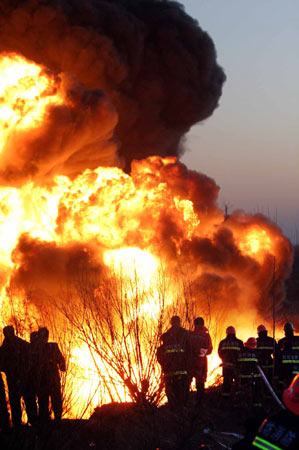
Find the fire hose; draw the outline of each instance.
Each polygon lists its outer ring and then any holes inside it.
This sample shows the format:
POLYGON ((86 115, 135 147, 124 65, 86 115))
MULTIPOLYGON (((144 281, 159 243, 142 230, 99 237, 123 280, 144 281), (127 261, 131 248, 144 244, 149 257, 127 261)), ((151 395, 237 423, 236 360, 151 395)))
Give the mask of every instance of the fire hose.
POLYGON ((282 402, 280 401, 272 387, 269 382, 263 371, 259 365, 257 365, 257 368, 267 388, 271 394, 274 399, 280 407, 280 408, 285 410, 286 409, 282 402))

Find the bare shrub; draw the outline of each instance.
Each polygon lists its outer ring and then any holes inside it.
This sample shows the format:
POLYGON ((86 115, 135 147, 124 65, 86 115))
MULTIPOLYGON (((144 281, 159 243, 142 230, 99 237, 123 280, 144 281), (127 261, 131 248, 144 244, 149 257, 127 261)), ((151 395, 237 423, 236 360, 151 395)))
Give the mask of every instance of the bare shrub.
POLYGON ((159 404, 163 395, 160 379, 160 369, 156 360, 156 351, 162 330, 162 326, 165 309, 165 299, 163 291, 151 292, 152 288, 144 289, 136 276, 133 280, 118 274, 86 276, 83 272, 77 279, 72 290, 65 291, 62 300, 59 305, 60 310, 74 328, 79 339, 89 351, 107 396, 112 401, 126 400, 126 396, 138 404, 159 404))

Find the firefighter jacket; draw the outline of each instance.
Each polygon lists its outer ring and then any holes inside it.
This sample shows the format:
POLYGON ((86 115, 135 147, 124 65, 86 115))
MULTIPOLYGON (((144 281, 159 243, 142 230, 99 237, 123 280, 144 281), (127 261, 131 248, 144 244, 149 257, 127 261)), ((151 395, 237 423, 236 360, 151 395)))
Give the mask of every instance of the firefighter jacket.
POLYGON ((273 361, 273 356, 277 354, 278 349, 277 344, 274 338, 267 336, 267 331, 259 332, 259 336, 257 339, 257 348, 259 356, 260 365, 264 372, 273 369, 274 364, 273 361))
POLYGON ((252 349, 244 347, 245 348, 241 349, 238 356, 237 369, 240 379, 245 379, 243 380, 262 377, 257 370, 257 366, 259 363, 259 353, 257 349, 252 349))
POLYGON ((285 380, 286 383, 289 383, 295 375, 299 373, 299 337, 292 334, 290 334, 283 338, 278 341, 278 347, 279 349, 277 359, 279 377, 281 381, 285 380))
POLYGON ((171 327, 168 331, 161 336, 162 344, 157 351, 157 355, 158 361, 161 365, 163 373, 165 377, 173 377, 185 375, 188 375, 190 364, 190 357, 191 351, 189 333, 183 327, 171 327))
POLYGON ((191 357, 191 363, 190 367, 191 375, 196 377, 197 374, 201 374, 205 375, 204 378, 206 377, 207 369, 207 355, 211 354, 213 348, 211 338, 207 328, 200 325, 201 326, 196 326, 194 331, 190 333, 191 357))
POLYGON ((252 442, 252 449, 273 450, 299 450, 299 417, 288 410, 284 410, 269 418, 264 420, 252 442))
POLYGON ((220 341, 218 349, 218 353, 223 362, 223 369, 227 369, 231 368, 234 369, 237 363, 240 351, 243 349, 243 342, 234 335, 230 334, 224 339, 220 341))
POLYGON ((291 350, 295 352, 299 353, 299 336, 295 335, 291 334, 293 335, 288 335, 278 341, 278 350, 281 352, 286 349, 291 350))
POLYGON ((294 340, 290 341, 286 340, 283 345, 283 348, 279 355, 278 362, 279 360, 279 374, 281 379, 286 378, 290 380, 297 374, 299 373, 299 351, 295 342, 294 346, 294 340))

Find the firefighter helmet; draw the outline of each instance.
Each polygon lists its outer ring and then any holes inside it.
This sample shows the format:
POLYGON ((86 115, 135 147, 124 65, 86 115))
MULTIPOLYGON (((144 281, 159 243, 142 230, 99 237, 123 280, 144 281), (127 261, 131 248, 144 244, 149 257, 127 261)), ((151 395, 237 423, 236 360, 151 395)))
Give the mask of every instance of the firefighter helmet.
POLYGON ((246 341, 244 345, 246 348, 255 349, 257 346, 257 341, 255 337, 249 337, 247 341, 246 341))
POLYGON ((287 389, 284 390, 283 395, 283 400, 287 408, 294 413, 294 414, 299 415, 299 374, 297 374, 294 378, 290 385, 287 389))
POLYGON ((286 322, 284 325, 284 331, 287 332, 294 332, 294 327, 292 323, 290 322, 286 322))
POLYGON ((267 329, 265 325, 262 324, 258 326, 257 329, 257 333, 259 334, 260 332, 267 331, 267 329))
POLYGON ((236 334, 236 330, 233 326, 229 326, 228 328, 227 326, 226 333, 227 335, 232 334, 236 334))

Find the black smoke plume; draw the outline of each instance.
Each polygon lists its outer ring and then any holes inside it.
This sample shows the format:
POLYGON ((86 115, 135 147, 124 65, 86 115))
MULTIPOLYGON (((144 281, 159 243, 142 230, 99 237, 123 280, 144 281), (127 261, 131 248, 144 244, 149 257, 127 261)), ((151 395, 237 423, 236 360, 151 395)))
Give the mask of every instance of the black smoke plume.
MULTIPOLYGON (((19 52, 28 58, 47 67, 57 73, 70 72, 76 76, 85 89, 104 89, 114 104, 119 116, 116 132, 121 144, 118 164, 128 169, 132 160, 146 157, 153 154, 162 156, 179 155, 183 152, 182 138, 192 125, 209 117, 217 106, 225 77, 223 70, 217 65, 215 48, 210 36, 199 27, 198 23, 184 12, 183 6, 176 2, 164 0, 42 0, 16 1, 2 0, 0 7, 0 51, 10 51, 19 52)), ((92 168, 97 164, 109 165, 106 148, 105 159, 101 158, 101 149, 97 148, 92 159, 88 153, 85 167, 92 168)), ((115 147, 111 152, 111 165, 116 162, 115 147)), ((85 155, 79 155, 81 164, 85 155)), ((59 165, 58 169, 67 174, 59 165)))

